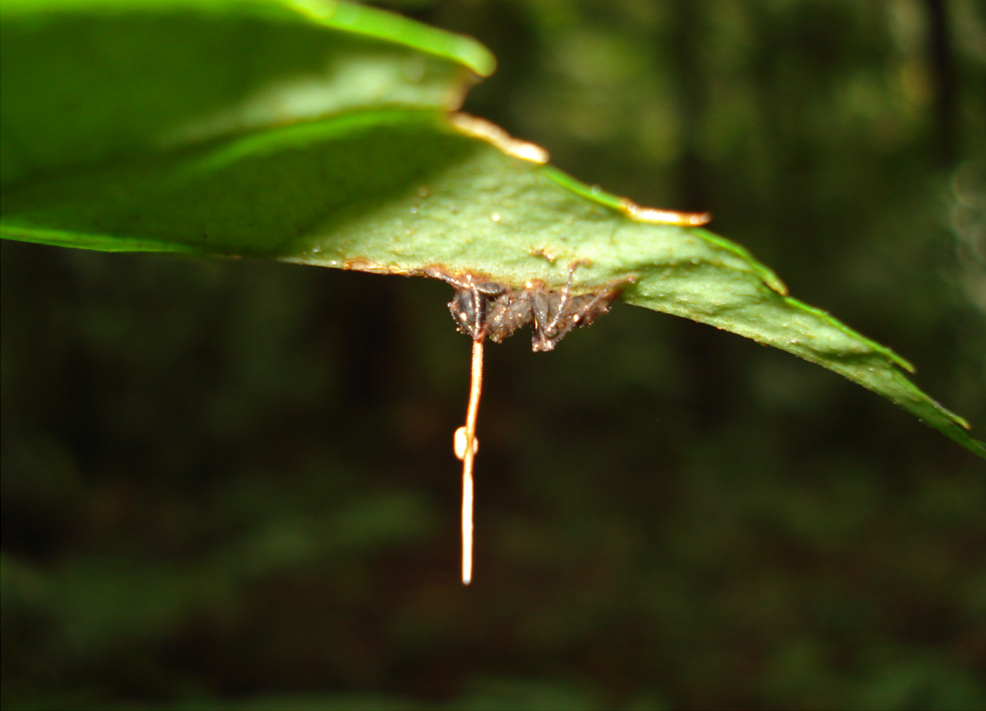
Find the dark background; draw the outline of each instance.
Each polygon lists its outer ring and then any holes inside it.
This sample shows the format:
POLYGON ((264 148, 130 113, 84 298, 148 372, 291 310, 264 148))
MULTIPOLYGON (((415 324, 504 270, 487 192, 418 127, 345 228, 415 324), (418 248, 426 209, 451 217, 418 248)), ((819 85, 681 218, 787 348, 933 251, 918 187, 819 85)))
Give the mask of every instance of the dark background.
MULTIPOLYGON (((715 329, 623 305, 549 354, 531 354, 526 334, 489 349, 479 437, 475 582, 465 590, 458 581, 460 471, 450 443, 466 407, 469 340, 453 330, 444 283, 248 261, 202 262, 149 255, 113 255, 2 243, 2 556, 0 562, 2 704, 10 708, 117 705, 522 708, 982 708, 986 703, 986 469, 982 462, 880 397, 815 366, 715 329)), ((428 23, 477 37, 499 56, 498 74, 474 90, 465 108, 547 148, 561 169, 645 205, 714 212, 714 230, 746 246, 786 281, 795 297, 826 310, 917 364, 917 384, 986 434, 986 13, 975 0, 821 0, 680 2, 541 0, 423 2, 387 5, 428 23)))

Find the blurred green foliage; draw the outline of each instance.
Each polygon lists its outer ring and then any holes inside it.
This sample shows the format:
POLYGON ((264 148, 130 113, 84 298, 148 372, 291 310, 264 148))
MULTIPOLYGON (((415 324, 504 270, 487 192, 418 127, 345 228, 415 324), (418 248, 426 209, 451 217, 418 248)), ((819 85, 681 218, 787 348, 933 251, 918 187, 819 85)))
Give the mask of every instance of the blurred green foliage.
MULTIPOLYGON (((469 342, 451 328, 446 285, 249 261, 214 263, 141 255, 110 255, 3 242, 0 246, 0 413, 2 417, 0 603, 2 705, 11 708, 80 706, 366 708, 600 708, 737 707, 976 708, 986 705, 986 480, 981 462, 885 401, 820 368, 707 327, 622 306, 551 354, 532 355, 523 336, 488 350, 477 479, 477 579, 467 590, 458 583, 458 467, 449 445, 465 408, 469 342)), ((418 1, 393 6, 433 25, 476 36, 501 60, 498 73, 474 90, 465 108, 547 148, 560 168, 644 204, 715 212, 714 224, 782 274, 793 291, 919 364, 917 383, 969 418, 979 435, 986 429, 986 99, 986 15, 974 0, 722 2, 418 1)))

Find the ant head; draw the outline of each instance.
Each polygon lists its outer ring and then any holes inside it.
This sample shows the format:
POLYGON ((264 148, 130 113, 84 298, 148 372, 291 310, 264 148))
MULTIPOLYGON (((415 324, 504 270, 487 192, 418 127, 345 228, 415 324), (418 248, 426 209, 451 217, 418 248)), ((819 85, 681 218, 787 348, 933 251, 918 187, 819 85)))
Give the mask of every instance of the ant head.
POLYGON ((457 327, 459 331, 468 335, 474 340, 480 339, 485 328, 485 321, 487 300, 476 289, 467 287, 463 288, 456 288, 455 295, 449 304, 449 308, 457 327))
POLYGON ((499 283, 481 279, 469 274, 459 277, 444 275, 441 278, 453 285, 456 290, 455 295, 448 305, 458 330, 468 335, 474 340, 482 339, 486 335, 487 325, 487 312, 490 302, 497 296, 507 291, 506 287, 499 283))

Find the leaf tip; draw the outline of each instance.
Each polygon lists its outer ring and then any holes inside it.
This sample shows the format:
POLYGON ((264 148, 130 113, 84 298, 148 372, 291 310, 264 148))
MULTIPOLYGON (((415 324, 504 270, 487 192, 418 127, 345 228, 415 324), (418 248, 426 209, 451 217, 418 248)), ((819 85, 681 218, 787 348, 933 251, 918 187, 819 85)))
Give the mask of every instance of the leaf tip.
POLYGON ((624 197, 620 202, 620 208, 633 219, 637 221, 678 226, 700 226, 708 224, 713 217, 710 212, 696 213, 689 213, 655 208, 643 207, 624 197))
POLYGON ((492 144, 508 155, 531 162, 541 164, 548 163, 549 155, 545 149, 535 144, 514 138, 501 128, 483 119, 464 113, 453 113, 448 116, 449 122, 456 128, 464 133, 486 141, 492 144))

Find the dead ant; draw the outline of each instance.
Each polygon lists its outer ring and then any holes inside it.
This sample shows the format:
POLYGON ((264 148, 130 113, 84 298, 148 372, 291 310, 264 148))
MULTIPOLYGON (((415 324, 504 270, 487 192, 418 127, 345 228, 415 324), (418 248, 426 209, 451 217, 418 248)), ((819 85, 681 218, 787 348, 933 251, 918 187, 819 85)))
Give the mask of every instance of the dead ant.
POLYGON ((530 282, 523 290, 512 289, 493 281, 482 280, 470 275, 460 278, 445 274, 438 275, 457 289, 449 307, 459 330, 477 340, 487 336, 498 344, 528 323, 532 328, 532 350, 537 353, 553 350, 559 341, 576 327, 590 325, 599 315, 606 314, 619 292, 612 286, 591 294, 571 296, 570 291, 574 271, 582 262, 577 262, 570 266, 568 280, 560 292, 546 290, 543 286, 530 282))
POLYGON ((567 282, 560 292, 547 290, 541 285, 530 281, 523 290, 513 289, 496 282, 482 279, 470 274, 460 277, 451 276, 438 268, 432 268, 426 273, 449 282, 456 290, 449 308, 459 331, 470 336, 473 341, 470 395, 465 426, 458 428, 454 436, 454 453, 463 463, 462 534, 462 581, 467 585, 471 582, 473 529, 473 465, 478 446, 475 431, 482 385, 483 342, 487 335, 497 344, 528 323, 532 325, 532 351, 540 352, 553 350, 559 341, 576 327, 588 325, 600 315, 607 313, 619 290, 615 284, 590 294, 571 296, 570 291, 575 268, 585 262, 575 262, 570 266, 567 282))

